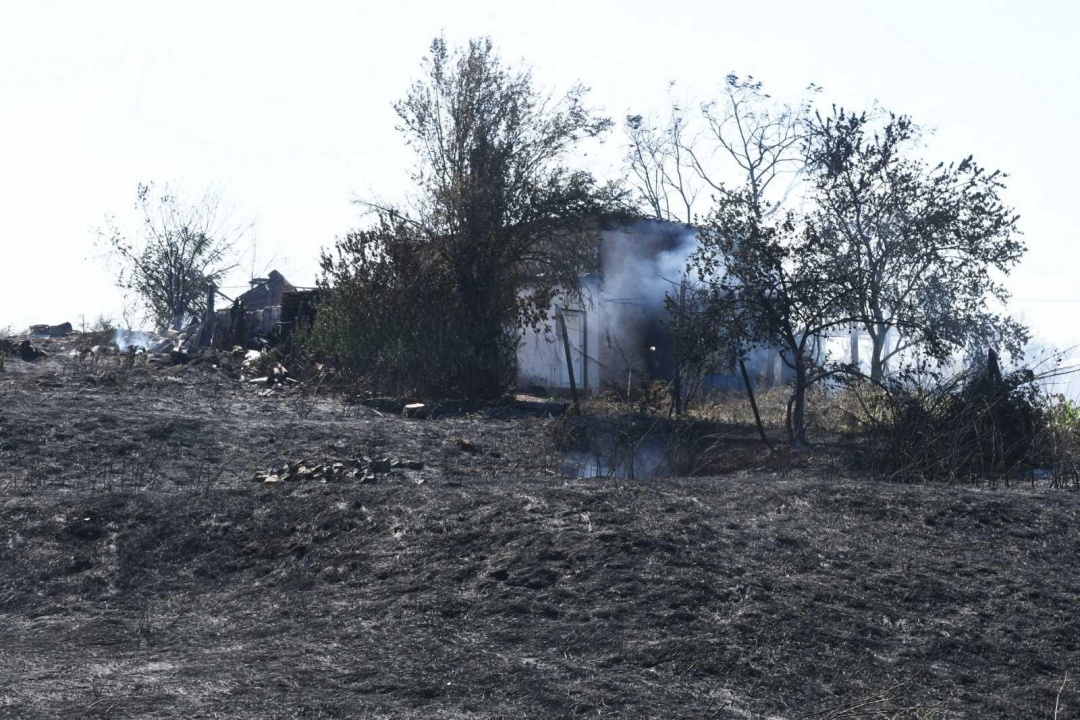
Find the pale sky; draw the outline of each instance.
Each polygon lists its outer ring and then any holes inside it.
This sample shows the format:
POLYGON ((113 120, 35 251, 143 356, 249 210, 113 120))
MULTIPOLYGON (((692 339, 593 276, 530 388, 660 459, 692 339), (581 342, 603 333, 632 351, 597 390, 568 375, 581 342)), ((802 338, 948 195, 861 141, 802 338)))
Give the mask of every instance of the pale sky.
MULTIPOLYGON (((431 39, 442 32, 452 44, 489 34, 507 63, 530 65, 543 87, 560 92, 577 80, 592 88, 592 104, 616 119, 663 106, 669 80, 696 96, 708 96, 729 71, 762 79, 775 97, 794 100, 809 82, 825 87, 819 101, 861 110, 877 102, 937 131, 926 148, 930 160, 955 160, 971 154, 982 164, 1011 174, 1005 199, 1019 211, 1029 253, 1010 281, 1020 311, 1045 342, 1064 346, 1080 340, 1079 251, 1073 222, 1076 168, 1080 167, 1080 70, 1076 42, 1080 10, 1067 1, 778 1, 758 3, 623 0, 330 2, 96 0, 58 1, 0 0, 0 327, 120 316, 120 296, 96 254, 93 231, 109 214, 130 222, 138 182, 175 183, 191 195, 218 187, 239 219, 254 220, 257 272, 271 264, 297 285, 314 284, 319 250, 363 221, 350 198, 364 195, 398 201, 406 191, 411 156, 397 133, 392 105, 416 78, 431 39)), ((624 139, 614 132, 594 171, 607 173, 624 139)), ((229 284, 243 284, 251 272, 250 258, 229 284)))

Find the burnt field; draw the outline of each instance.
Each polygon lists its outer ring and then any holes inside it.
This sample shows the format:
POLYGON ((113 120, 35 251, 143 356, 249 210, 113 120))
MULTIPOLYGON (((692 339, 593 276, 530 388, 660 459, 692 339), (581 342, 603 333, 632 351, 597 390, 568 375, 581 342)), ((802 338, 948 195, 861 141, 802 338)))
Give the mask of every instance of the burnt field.
POLYGON ((300 387, 275 389, 244 381, 225 356, 176 366, 162 359, 128 367, 111 357, 81 364, 62 346, 44 346, 54 355, 31 363, 9 358, 0 377, 0 717, 25 718, 496 718, 628 717, 745 718, 1068 718, 1080 716, 1080 698, 1071 677, 1080 670, 1080 536, 1077 493, 1040 487, 983 488, 885 484, 833 469, 825 479, 810 461, 774 468, 754 454, 752 429, 730 427, 723 437, 734 461, 716 463, 717 476, 578 479, 552 439, 560 423, 550 407, 529 403, 431 408, 432 417, 405 419, 393 404, 362 405, 300 387))

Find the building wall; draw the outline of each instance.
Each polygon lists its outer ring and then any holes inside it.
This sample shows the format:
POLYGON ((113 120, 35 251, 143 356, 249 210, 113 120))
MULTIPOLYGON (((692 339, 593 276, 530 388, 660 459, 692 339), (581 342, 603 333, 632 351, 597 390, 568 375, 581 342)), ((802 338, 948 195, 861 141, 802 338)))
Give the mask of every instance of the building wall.
MULTIPOLYGON (((666 328, 665 294, 676 291, 688 256, 696 246, 696 231, 680 224, 646 222, 631 230, 607 230, 601 233, 598 250, 599 273, 583 278, 585 297, 579 303, 559 296, 548 310, 548 327, 524 332, 518 350, 518 384, 522 389, 534 386, 550 390, 569 390, 563 342, 555 319, 563 309, 570 310, 569 330, 576 385, 585 393, 610 388, 626 389, 628 385, 671 379, 674 375, 673 342, 666 328)), ((791 372, 781 364, 776 350, 762 349, 751 354, 746 366, 754 384, 768 386, 785 381, 791 372)), ((742 386, 741 376, 717 376, 707 379, 706 390, 742 386)))

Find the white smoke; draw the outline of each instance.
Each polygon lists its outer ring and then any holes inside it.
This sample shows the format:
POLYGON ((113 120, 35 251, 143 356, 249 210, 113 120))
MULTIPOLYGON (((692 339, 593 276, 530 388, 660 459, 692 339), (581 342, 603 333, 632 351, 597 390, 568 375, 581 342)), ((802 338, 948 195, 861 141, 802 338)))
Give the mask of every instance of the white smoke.
POLYGON ((601 251, 601 266, 603 270, 603 285, 605 295, 616 300, 637 301, 647 305, 662 306, 665 294, 677 294, 679 285, 686 275, 687 262, 697 246, 697 231, 692 227, 678 223, 655 221, 640 221, 630 228, 605 233, 601 251))
POLYGON ((670 318, 665 306, 665 296, 678 297, 680 285, 687 277, 687 262, 697 246, 697 233, 694 228, 678 223, 655 221, 642 221, 628 228, 605 232, 601 246, 602 296, 607 311, 612 340, 627 358, 644 358, 658 351, 650 349, 665 342, 660 327, 670 318))
POLYGON ((118 329, 114 331, 114 342, 121 352, 125 351, 133 347, 146 349, 151 339, 149 333, 144 331, 124 330, 118 329))

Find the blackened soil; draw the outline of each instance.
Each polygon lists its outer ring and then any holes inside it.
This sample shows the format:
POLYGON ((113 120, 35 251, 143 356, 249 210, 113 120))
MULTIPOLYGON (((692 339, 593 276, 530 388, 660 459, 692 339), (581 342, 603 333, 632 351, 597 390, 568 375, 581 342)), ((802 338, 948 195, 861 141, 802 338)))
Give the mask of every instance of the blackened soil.
POLYGON ((1078 568, 1080 498, 1069 491, 911 487, 847 480, 732 478, 569 481, 549 471, 541 435, 547 418, 496 410, 425 420, 406 420, 332 399, 250 388, 211 368, 137 368, 104 380, 51 358, 43 364, 7 363, 0 391, 0 718, 347 718, 777 717, 1043 718, 1076 716, 1080 703, 1071 678, 1080 668, 1080 574, 1078 568), (253 482, 254 471, 315 456, 324 461, 360 455, 416 460, 424 466, 360 480, 253 482))

